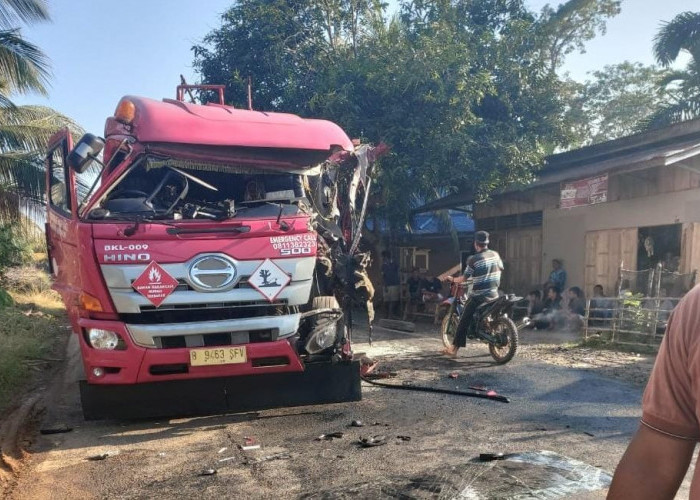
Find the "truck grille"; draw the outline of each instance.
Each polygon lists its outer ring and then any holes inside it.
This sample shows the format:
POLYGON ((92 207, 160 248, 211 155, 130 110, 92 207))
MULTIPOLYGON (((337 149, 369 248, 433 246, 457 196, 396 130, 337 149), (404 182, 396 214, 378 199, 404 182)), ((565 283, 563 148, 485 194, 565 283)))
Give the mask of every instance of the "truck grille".
POLYGON ((208 304, 205 308, 201 305, 163 306, 157 308, 153 306, 142 306, 139 314, 124 313, 119 315, 120 320, 128 324, 158 324, 192 322, 237 319, 288 314, 282 302, 277 305, 270 305, 267 301, 229 304, 224 303, 216 304, 208 304))
POLYGON ((164 349, 181 348, 226 346, 253 343, 269 342, 275 340, 277 336, 275 332, 271 329, 266 329, 247 332, 217 333, 198 335, 185 335, 161 337, 154 337, 155 344, 159 348, 164 349))

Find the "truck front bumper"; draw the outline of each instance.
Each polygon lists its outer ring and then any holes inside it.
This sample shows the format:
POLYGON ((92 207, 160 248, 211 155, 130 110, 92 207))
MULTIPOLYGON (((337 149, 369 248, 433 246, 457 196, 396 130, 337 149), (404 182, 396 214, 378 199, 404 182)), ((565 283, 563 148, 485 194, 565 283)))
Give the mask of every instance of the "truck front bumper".
POLYGON ((274 408, 357 401, 361 400, 360 361, 349 362, 308 364, 302 372, 290 373, 275 373, 148 383, 127 385, 96 385, 81 381, 80 388, 83 413, 86 420, 107 419, 136 419, 203 415, 263 410, 274 408))
POLYGON ((142 347, 134 343, 124 323, 116 321, 92 320, 83 318, 79 320, 80 332, 79 337, 86 377, 88 384, 113 385, 136 384, 176 380, 207 379, 222 377, 237 377, 249 375, 304 372, 304 367, 289 340, 283 339, 275 341, 245 344, 247 361, 243 363, 209 366, 190 366, 190 348, 180 348, 164 349, 142 347), (118 334, 124 342, 124 350, 97 350, 88 344, 85 333, 89 328, 97 328, 112 331, 118 334), (100 368, 100 377, 95 374, 95 368, 100 368))

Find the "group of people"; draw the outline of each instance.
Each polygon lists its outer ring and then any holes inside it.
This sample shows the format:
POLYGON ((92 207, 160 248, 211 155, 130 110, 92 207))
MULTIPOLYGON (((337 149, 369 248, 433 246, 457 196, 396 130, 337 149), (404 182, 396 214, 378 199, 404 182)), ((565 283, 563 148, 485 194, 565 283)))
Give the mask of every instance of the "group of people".
MULTIPOLYGON (((700 364, 693 362, 699 351, 696 333, 700 324, 700 287, 695 287, 671 314, 653 371, 643 397, 641 424, 616 470, 608 495, 610 499, 637 498, 673 498, 684 477, 691 462, 696 444, 700 438, 700 395, 696 382, 700 377, 700 364)), ((463 275, 457 278, 447 277, 448 281, 458 282, 473 279, 473 286, 469 300, 461 317, 453 346, 442 351, 447 355, 455 356, 459 348, 465 345, 467 332, 474 312, 478 304, 497 297, 503 264, 498 253, 488 249, 489 234, 483 231, 475 233, 475 254, 469 258, 463 275)), ((533 311, 539 299, 542 303, 540 314, 562 308, 561 291, 566 283, 566 274, 560 261, 555 261, 546 290, 546 297, 542 302, 540 290, 533 291, 528 298, 533 307, 528 312, 533 311)), ((567 293, 569 299, 563 317, 574 315, 581 316, 585 309, 583 293, 578 287, 570 287, 567 293)), ((603 293, 603 286, 596 285, 590 309, 605 312, 611 308, 603 293)), ((698 497, 698 479, 700 472, 696 469, 691 492, 693 498, 698 497)), ((396 267, 396 285, 398 285, 398 267, 396 267)), ((388 270, 394 270, 389 261, 388 270)))
MULTIPOLYGON (((541 290, 535 289, 527 294, 527 317, 531 319, 530 328, 541 329, 567 328, 576 330, 582 327, 586 309, 586 299, 583 290, 576 285, 565 289, 567 276, 561 261, 556 259, 552 261, 552 271, 548 280, 541 290), (563 296, 561 290, 565 290, 563 296)), ((593 296, 590 303, 590 318, 596 321, 604 321, 612 316, 612 306, 609 300, 605 297, 602 285, 596 285, 593 290, 593 296)))
MULTIPOLYGON (((441 301, 443 299, 442 292, 442 282, 435 276, 423 276, 418 268, 414 266, 406 282, 408 296, 406 313, 424 303, 441 301)), ((398 309, 401 296, 401 283, 399 266, 393 259, 390 252, 386 251, 381 253, 383 258, 382 269, 382 274, 384 286, 384 300, 386 308, 385 314, 389 318, 398 316, 398 309)))

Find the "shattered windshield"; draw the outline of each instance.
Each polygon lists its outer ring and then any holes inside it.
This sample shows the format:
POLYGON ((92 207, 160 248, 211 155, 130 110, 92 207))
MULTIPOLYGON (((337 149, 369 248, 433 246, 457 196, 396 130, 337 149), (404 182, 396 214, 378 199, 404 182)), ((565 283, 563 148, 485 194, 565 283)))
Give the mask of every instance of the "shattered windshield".
POLYGON ((157 220, 221 220, 239 216, 247 218, 276 218, 280 215, 294 215, 300 210, 294 201, 304 196, 301 175, 289 173, 269 172, 257 168, 221 166, 150 157, 137 162, 113 187, 86 216, 91 219, 130 220, 135 217, 157 220))

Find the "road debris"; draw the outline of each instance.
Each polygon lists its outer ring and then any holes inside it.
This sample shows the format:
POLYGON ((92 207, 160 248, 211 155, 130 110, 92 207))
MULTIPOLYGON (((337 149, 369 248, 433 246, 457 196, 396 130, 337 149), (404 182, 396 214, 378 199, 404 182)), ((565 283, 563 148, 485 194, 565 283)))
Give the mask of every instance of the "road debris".
POLYGON ((364 425, 364 423, 360 420, 352 420, 350 424, 351 427, 363 427, 364 425))
POLYGON ((199 476, 209 476, 217 474, 217 470, 212 468, 208 468, 210 469, 205 469, 201 471, 198 475, 199 476))
POLYGON ((60 426, 45 428, 40 429, 40 434, 44 435, 48 435, 66 433, 70 432, 74 429, 72 427, 64 426, 66 425, 62 425, 60 426))
POLYGON ((220 454, 227 450, 229 448, 225 447, 221 447, 223 448, 219 449, 218 454, 220 454))
POLYGON ((240 445, 239 446, 241 450, 246 451, 256 450, 261 448, 261 446, 256 440, 254 437, 250 437, 246 436, 245 438, 244 436, 244 444, 240 445))
POLYGON ((108 453, 102 453, 104 454, 100 454, 89 456, 85 460, 92 461, 99 461, 104 460, 110 456, 110 454, 108 453))
POLYGON ((342 432, 334 432, 330 433, 322 434, 316 438, 316 441, 330 441, 334 439, 339 439, 344 437, 344 433, 342 432))
POLYGON ((376 435, 374 436, 365 437, 361 437, 357 440, 361 447, 365 448, 378 446, 385 445, 387 442, 386 436, 382 435, 376 435))
POLYGON ((290 459, 292 458, 291 454, 281 452, 283 453, 278 453, 261 457, 255 460, 257 462, 263 462, 279 460, 285 460, 290 459))
POLYGON ((448 376, 449 378, 454 379, 458 378, 459 374, 458 372, 451 372, 448 376))
POLYGON ((500 453, 481 453, 479 456, 479 460, 482 461, 488 461, 503 460, 507 457, 504 454, 499 452, 500 453))
POLYGON ((226 457, 218 460, 219 463, 222 463, 233 460, 237 458, 236 456, 229 456, 231 457, 226 457))
POLYGON ((404 442, 408 442, 411 441, 412 438, 410 436, 404 435, 398 435, 397 438, 402 441, 404 442))
POLYGON ((596 436, 592 433, 586 431, 582 432, 586 435, 587 435, 591 437, 595 437, 596 436))

